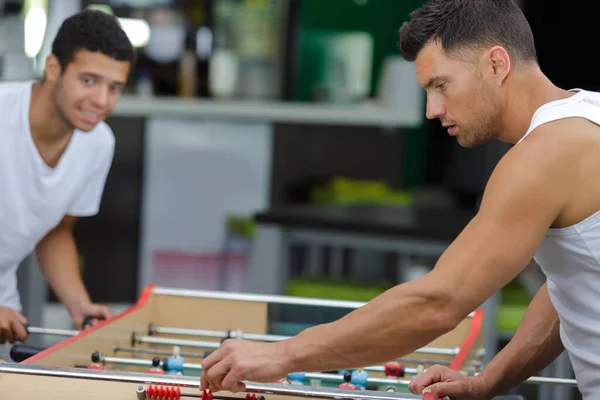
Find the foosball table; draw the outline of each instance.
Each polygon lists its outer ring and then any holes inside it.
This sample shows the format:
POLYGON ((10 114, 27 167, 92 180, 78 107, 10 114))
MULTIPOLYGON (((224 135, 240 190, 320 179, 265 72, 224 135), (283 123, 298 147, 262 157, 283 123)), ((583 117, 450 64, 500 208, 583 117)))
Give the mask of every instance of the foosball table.
POLYGON ((359 302, 326 300, 296 297, 185 290, 147 286, 135 305, 112 318, 84 331, 67 331, 28 327, 30 335, 37 334, 64 335, 64 339, 45 349, 30 349, 26 343, 15 345, 13 357, 19 363, 0 363, 0 393, 9 393, 14 390, 24 400, 46 400, 52 397, 63 400, 110 398, 116 400, 157 399, 173 400, 188 397, 195 397, 204 400, 296 400, 291 398, 309 397, 327 399, 362 399, 383 400, 428 398, 410 394, 407 387, 412 379, 431 365, 441 364, 468 374, 477 374, 483 366, 483 310, 475 310, 453 330, 413 353, 383 364, 342 371, 324 371, 316 373, 294 372, 281 382, 265 384, 246 382, 245 393, 199 393, 199 384, 202 359, 225 340, 236 339, 267 341, 282 340, 315 323, 329 322, 363 305, 359 302))

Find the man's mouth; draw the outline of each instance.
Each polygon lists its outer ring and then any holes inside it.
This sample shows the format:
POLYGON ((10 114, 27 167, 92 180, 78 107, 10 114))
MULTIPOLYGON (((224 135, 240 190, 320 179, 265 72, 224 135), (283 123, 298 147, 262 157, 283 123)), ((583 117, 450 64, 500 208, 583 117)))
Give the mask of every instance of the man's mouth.
POLYGON ((84 109, 80 109, 81 112, 85 120, 90 123, 94 124, 99 122, 101 117, 100 114, 84 109))

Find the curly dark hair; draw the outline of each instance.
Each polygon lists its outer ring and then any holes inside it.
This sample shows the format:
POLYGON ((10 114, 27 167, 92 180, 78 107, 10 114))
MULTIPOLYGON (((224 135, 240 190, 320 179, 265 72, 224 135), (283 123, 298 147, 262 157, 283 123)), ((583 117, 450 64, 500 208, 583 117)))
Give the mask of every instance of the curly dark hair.
POLYGON ((411 19, 403 24, 400 29, 400 52, 403 58, 409 61, 414 61, 422 49, 430 42, 439 42, 444 50, 450 55, 462 55, 461 51, 484 48, 488 46, 498 45, 503 46, 514 61, 533 61, 537 62, 537 58, 533 34, 530 26, 522 11, 514 0, 432 0, 410 14, 411 19))
POLYGON ((98 10, 84 10, 66 19, 59 29, 52 45, 52 53, 57 57, 63 71, 74 58, 77 52, 83 50, 94 52, 100 52, 118 61, 129 61, 132 66, 135 61, 135 51, 130 41, 116 17, 98 10))

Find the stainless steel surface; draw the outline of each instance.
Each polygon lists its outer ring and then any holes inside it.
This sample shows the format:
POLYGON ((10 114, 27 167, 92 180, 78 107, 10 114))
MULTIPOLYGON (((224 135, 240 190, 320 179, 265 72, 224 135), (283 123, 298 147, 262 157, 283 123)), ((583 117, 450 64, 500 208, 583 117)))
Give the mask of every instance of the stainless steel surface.
MULTIPOLYGON (((368 366, 361 369, 363 369, 370 372, 377 372, 384 373, 385 371, 385 366, 381 366, 377 365, 379 366, 368 366)), ((413 375, 417 374, 417 370, 418 369, 414 368, 405 367, 404 369, 404 373, 409 375, 413 375)))
POLYGON ((140 385, 136 386, 136 392, 138 400, 144 400, 146 391, 144 387, 140 385))
POLYGON ((75 336, 81 332, 77 330, 57 329, 51 328, 47 328, 32 326, 28 326, 27 331, 31 334, 42 334, 46 335, 65 336, 75 336))
POLYGON ((419 349, 418 349, 413 352, 414 353, 433 355, 441 355, 454 356, 458 354, 460 350, 460 348, 452 348, 454 349, 446 348, 424 347, 419 349))
MULTIPOLYGON (((102 355, 101 360, 102 363, 109 363, 131 365, 152 366, 152 360, 141 359, 125 358, 102 355)), ((183 368, 198 370, 202 370, 201 364, 193 363, 184 363, 183 368)), ((162 359, 160 364, 161 368, 163 364, 162 359)))
MULTIPOLYGON (((114 346, 112 350, 116 353, 121 352, 126 352, 144 354, 157 355, 161 355, 170 356, 173 352, 170 350, 165 350, 149 348, 150 349, 114 346)), ((201 353, 187 352, 179 352, 182 357, 200 358, 204 358, 205 354, 201 353)))
MULTIPOLYGON (((111 363, 129 365, 151 366, 153 361, 145 359, 126 358, 101 355, 101 363, 111 363)), ((343 382, 343 375, 330 373, 306 373, 305 376, 308 379, 319 379, 343 382)), ((406 381, 394 378, 377 378, 369 377, 367 381, 371 383, 388 384, 407 384, 411 381, 406 381)), ((183 368, 202 371, 202 367, 201 364, 195 363, 184 363, 183 368)), ((364 370, 371 371, 382 372, 384 371, 383 367, 375 366, 377 367, 365 367, 364 370)), ((409 375, 416 375, 418 371, 416 368, 406 368, 405 373, 409 375)), ((164 365, 162 360, 161 360, 160 366, 164 365)))
MULTIPOLYGON (((235 330, 227 331, 221 331, 197 329, 178 328, 174 327, 156 326, 151 325, 148 330, 150 334, 166 334, 186 336, 190 336, 207 337, 224 339, 227 338, 239 339, 235 330)), ((248 340, 264 341, 273 342, 288 339, 289 336, 265 334, 242 333, 241 339, 248 340)))
POLYGON ((360 307, 367 303, 362 302, 321 299, 275 295, 265 295, 241 293, 212 291, 203 291, 157 287, 153 289, 153 293, 159 295, 206 298, 254 302, 262 302, 274 304, 287 304, 338 308, 355 309, 360 307))
POLYGON ((538 384, 536 385, 545 384, 556 385, 577 386, 577 383, 575 379, 546 377, 537 376, 531 377, 523 383, 530 384, 538 384))
MULTIPOLYGON (((343 376, 339 374, 321 373, 306 373, 305 375, 306 379, 318 379, 327 381, 344 382, 343 376)), ((387 385, 407 385, 412 381, 403 379, 389 378, 377 378, 369 377, 367 380, 368 383, 371 383, 387 385)))
POLYGON ((142 336, 134 335, 133 339, 135 343, 144 343, 151 344, 168 345, 186 347, 201 348, 205 348, 214 349, 220 347, 220 342, 203 341, 187 340, 183 339, 163 338, 147 336, 142 336))
MULTIPOLYGON (((165 345, 169 345, 185 347, 204 348, 219 348, 221 342, 201 341, 158 337, 134 335, 133 340, 137 343, 143 343, 165 345)), ((455 356, 459 352, 460 348, 444 348, 424 347, 414 351, 414 353, 433 355, 455 356)))
MULTIPOLYGON (((59 367, 10 363, 2 363, 0 367, 0 374, 9 373, 48 376, 82 379, 127 382, 143 384, 166 385, 174 385, 182 387, 199 389, 199 381, 197 377, 169 375, 154 375, 121 371, 91 370, 66 367, 59 367)), ((422 399, 422 397, 414 395, 366 390, 358 392, 340 389, 290 385, 273 383, 266 384, 244 381, 246 387, 245 392, 301 397, 323 398, 327 399, 368 400, 395 400, 422 399)))

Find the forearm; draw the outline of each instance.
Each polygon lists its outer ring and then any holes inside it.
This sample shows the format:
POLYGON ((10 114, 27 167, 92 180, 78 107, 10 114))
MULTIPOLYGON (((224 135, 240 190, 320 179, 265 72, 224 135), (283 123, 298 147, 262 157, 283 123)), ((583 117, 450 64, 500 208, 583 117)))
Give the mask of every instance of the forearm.
POLYGON ((436 281, 428 276, 395 287, 380 295, 367 304, 337 321, 307 329, 285 343, 284 351, 291 357, 292 368, 296 371, 319 371, 358 367, 387 361, 406 354, 426 345, 455 326, 456 319, 447 310, 450 303, 441 290, 426 290, 436 281))
POLYGON ((53 290, 58 298, 65 306, 70 313, 74 312, 82 305, 90 302, 89 296, 80 275, 78 256, 75 242, 71 231, 67 229, 57 229, 47 235, 37 246, 37 255, 41 270, 53 290))
POLYGON ((559 333, 559 319, 549 297, 546 283, 538 292, 532 301, 517 331, 508 345, 504 347, 484 369, 480 375, 489 391, 489 397, 502 394, 534 375, 551 363, 564 350, 559 333))

